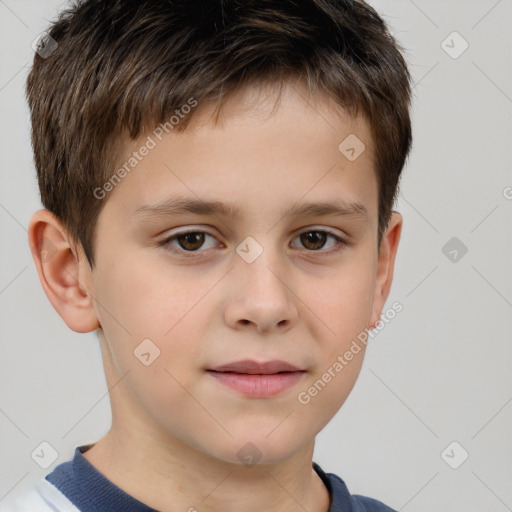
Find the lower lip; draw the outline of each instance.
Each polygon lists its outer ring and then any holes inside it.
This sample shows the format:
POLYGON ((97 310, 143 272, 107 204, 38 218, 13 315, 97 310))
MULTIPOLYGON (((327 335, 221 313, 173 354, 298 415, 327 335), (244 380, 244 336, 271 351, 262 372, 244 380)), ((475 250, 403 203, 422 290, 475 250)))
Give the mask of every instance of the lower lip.
POLYGON ((217 372, 209 370, 207 372, 221 383, 247 396, 258 398, 272 397, 290 388, 296 384, 306 372, 302 371, 280 373, 267 375, 257 374, 243 374, 227 372, 217 372))

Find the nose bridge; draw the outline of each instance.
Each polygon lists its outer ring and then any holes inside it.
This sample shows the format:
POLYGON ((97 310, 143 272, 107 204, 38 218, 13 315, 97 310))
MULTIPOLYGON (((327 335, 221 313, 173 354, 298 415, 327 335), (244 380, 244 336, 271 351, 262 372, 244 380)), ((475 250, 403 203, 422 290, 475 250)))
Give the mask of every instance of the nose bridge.
POLYGON ((235 291, 231 298, 226 311, 227 320, 232 327, 241 325, 254 324, 258 330, 266 330, 285 325, 291 325, 298 316, 293 296, 286 282, 286 264, 284 256, 277 244, 271 241, 272 237, 268 236, 257 235, 259 240, 251 236, 246 237, 236 248, 237 256, 235 260, 233 272, 234 286, 235 291))
POLYGON ((285 274, 285 266, 280 249, 269 234, 265 235, 256 235, 258 239, 252 236, 248 236, 237 246, 236 251, 239 259, 236 263, 238 270, 238 274, 246 285, 251 287, 252 291, 277 293, 285 286, 279 276, 279 274, 285 274))

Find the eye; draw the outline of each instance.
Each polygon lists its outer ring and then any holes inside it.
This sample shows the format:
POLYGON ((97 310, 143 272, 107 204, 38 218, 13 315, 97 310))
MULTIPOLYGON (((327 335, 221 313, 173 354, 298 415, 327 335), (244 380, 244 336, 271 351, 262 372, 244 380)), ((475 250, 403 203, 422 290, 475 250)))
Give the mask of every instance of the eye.
POLYGON ((204 252, 197 250, 203 246, 206 237, 209 237, 215 240, 213 236, 205 232, 199 231, 187 231, 189 232, 177 233, 165 239, 158 244, 164 247, 168 250, 175 252, 204 252), (180 246, 173 245, 174 241, 180 246))
POLYGON ((322 253, 331 254, 338 252, 347 244, 341 237, 327 231, 319 230, 310 230, 302 233, 297 237, 305 247, 311 251, 319 251, 325 244, 329 237, 334 240, 333 249, 329 250, 321 251, 322 253))
MULTIPOLYGON (((214 236, 202 231, 186 231, 188 232, 177 233, 170 236, 158 243, 169 251, 179 253, 188 253, 192 256, 198 255, 197 253, 205 252, 198 249, 208 249, 216 246, 214 242, 211 246, 204 247, 206 237, 216 240, 214 236)), ((302 233, 297 237, 306 249, 311 252, 319 252, 322 254, 331 254, 339 252, 347 243, 340 237, 330 232, 323 230, 310 230, 302 233), (329 238, 334 241, 331 249, 319 251, 326 245, 329 238)))

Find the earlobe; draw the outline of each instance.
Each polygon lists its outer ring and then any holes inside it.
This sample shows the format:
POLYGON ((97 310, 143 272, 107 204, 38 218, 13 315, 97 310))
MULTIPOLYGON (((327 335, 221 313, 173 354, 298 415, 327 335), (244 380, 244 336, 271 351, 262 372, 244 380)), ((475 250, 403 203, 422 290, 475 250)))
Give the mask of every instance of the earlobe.
POLYGON ((378 260, 374 296, 370 321, 370 328, 375 328, 380 319, 384 305, 388 297, 390 291, 393 278, 395 260, 400 240, 403 223, 403 219, 400 213, 393 211, 387 228, 382 238, 380 252, 378 260))
POLYGON ((68 326, 75 332, 90 332, 95 330, 100 326, 94 309, 92 296, 83 282, 89 277, 84 275, 83 255, 74 246, 68 232, 60 220, 48 210, 43 209, 34 213, 29 223, 28 240, 41 284, 49 300, 57 312, 68 326))

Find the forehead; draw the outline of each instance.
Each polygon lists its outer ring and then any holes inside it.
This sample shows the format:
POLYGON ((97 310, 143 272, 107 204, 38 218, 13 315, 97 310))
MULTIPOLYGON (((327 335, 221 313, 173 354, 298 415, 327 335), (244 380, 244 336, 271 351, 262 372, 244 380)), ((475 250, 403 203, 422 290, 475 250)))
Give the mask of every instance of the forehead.
MULTIPOLYGON (((170 208, 169 197, 176 196, 194 202, 229 203, 228 207, 242 217, 245 209, 257 206, 246 201, 249 195, 260 199, 259 206, 268 205, 273 199, 280 212, 289 211, 292 204, 297 205, 302 197, 313 202, 322 194, 344 190, 344 197, 338 197, 340 203, 352 204, 361 213, 371 214, 376 205, 369 204, 375 184, 373 145, 368 124, 362 116, 353 117, 328 97, 311 95, 304 87, 289 84, 277 95, 275 90, 258 87, 248 87, 238 91, 227 99, 219 111, 213 104, 197 104, 185 131, 174 130, 170 125, 158 127, 135 140, 125 139, 117 159, 117 169, 125 168, 124 177, 115 187, 108 202, 122 195, 125 205, 130 205, 132 212, 166 203, 170 208)), ((200 210, 201 204, 194 206, 200 210)))
POLYGON ((200 129, 208 128, 212 129, 225 127, 227 123, 242 123, 248 120, 259 120, 263 122, 283 118, 289 123, 312 116, 322 121, 334 131, 346 128, 358 133, 364 138, 368 148, 373 151, 373 142, 367 120, 361 115, 352 115, 348 109, 340 105, 331 95, 321 91, 312 92, 303 81, 292 82, 288 81, 281 83, 272 83, 250 84, 231 93, 220 102, 215 103, 209 102, 199 103, 190 116, 190 123, 186 125, 189 132, 200 129))

